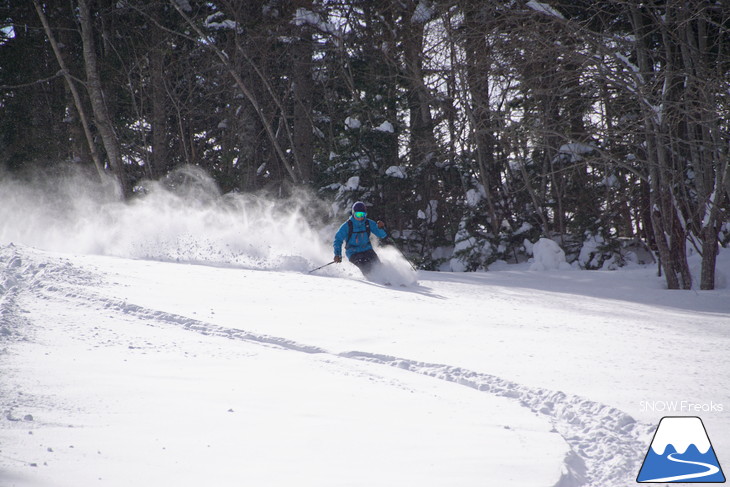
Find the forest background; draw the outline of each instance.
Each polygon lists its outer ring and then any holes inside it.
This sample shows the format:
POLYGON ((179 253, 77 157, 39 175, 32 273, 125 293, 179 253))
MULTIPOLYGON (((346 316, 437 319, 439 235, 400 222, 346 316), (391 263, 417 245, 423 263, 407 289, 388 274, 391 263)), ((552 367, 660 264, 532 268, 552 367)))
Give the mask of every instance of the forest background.
POLYGON ((714 289, 717 251, 730 243, 730 2, 665 0, 547 1, 429 0, 0 0, 0 177, 27 179, 79 167, 100 180, 115 179, 108 189, 127 199, 141 198, 151 180, 174 187, 186 173, 178 168, 198 167, 211 176, 223 192, 261 192, 281 198, 304 188, 333 205, 324 219, 341 219, 354 201, 365 200, 394 233, 400 245, 419 266, 427 269, 480 270, 497 261, 525 261, 532 243, 542 236, 558 240, 570 260, 585 269, 616 268, 637 257, 636 248, 649 248, 670 289, 690 289, 693 285, 687 258, 693 252, 702 256, 700 289, 714 289))

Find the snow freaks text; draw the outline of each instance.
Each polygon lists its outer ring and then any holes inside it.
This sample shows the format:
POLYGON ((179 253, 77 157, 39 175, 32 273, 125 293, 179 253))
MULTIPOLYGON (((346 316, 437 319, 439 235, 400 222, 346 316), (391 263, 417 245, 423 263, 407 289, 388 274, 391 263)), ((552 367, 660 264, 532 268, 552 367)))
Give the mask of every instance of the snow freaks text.
POLYGON ((657 400, 659 401, 640 401, 640 408, 641 412, 677 413, 719 413, 724 412, 724 407, 722 403, 717 403, 712 401, 708 403, 701 403, 687 400, 675 401, 657 400))

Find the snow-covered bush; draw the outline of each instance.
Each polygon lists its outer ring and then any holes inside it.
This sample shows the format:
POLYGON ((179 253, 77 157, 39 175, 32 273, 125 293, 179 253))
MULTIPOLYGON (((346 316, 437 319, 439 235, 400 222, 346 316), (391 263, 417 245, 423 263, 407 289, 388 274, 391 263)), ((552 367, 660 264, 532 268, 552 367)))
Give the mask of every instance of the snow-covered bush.
POLYGON ((454 248, 453 255, 449 262, 451 270, 457 272, 472 271, 486 268, 490 262, 490 258, 493 254, 491 245, 487 239, 473 236, 467 228, 466 220, 462 220, 460 224, 459 229, 454 239, 454 248))
POLYGON ((489 265, 497 261, 503 261, 507 263, 518 263, 526 261, 531 253, 531 241, 539 237, 539 229, 528 222, 521 222, 515 230, 506 220, 502 222, 499 232, 495 234, 485 223, 475 223, 480 218, 474 218, 470 221, 465 218, 461 223, 454 239, 454 254, 450 261, 452 271, 465 271, 486 270, 489 265))
POLYGON ((586 269, 601 269, 605 266, 614 267, 620 266, 620 259, 616 258, 621 254, 616 251, 618 246, 616 241, 608 240, 603 237, 600 233, 596 234, 587 231, 578 256, 577 261, 581 268, 586 269))
POLYGON ((547 238, 540 238, 533 246, 533 261, 530 267, 530 271, 546 271, 571 269, 571 266, 567 263, 565 253, 556 242, 547 238))
POLYGON ((586 232, 581 248, 576 260, 580 268, 590 270, 600 269, 613 270, 630 264, 643 265, 655 262, 654 256, 646 244, 638 239, 607 238, 603 235, 586 232))

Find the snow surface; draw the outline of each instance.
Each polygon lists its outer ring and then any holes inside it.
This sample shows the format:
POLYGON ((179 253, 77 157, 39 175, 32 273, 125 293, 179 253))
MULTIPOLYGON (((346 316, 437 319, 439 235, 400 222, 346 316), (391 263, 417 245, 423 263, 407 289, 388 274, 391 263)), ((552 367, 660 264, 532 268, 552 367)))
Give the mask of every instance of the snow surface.
POLYGON ((373 130, 388 133, 394 133, 395 130, 393 124, 387 121, 385 121, 373 130))
POLYGON ((348 116, 345 120, 345 124, 349 129, 354 130, 361 128, 362 124, 359 119, 352 117, 348 116))
POLYGON ((571 266, 567 263, 565 253, 555 241, 545 238, 540 238, 532 247, 533 260, 530 267, 530 271, 542 271, 565 270, 571 269, 571 266))
POLYGON ((347 190, 353 191, 358 189, 360 185, 360 177, 358 176, 351 176, 343 187, 347 190))
POLYGON ((407 178, 407 174, 405 166, 391 166, 387 168, 385 174, 388 176, 396 178, 403 179, 407 178))
MULTIPOLYGON (((668 291, 653 267, 635 266, 615 272, 567 270, 532 272, 527 264, 484 273, 419 272, 416 276, 392 246, 377 250, 393 271, 372 282, 362 278, 351 264, 331 265, 311 274, 306 271, 330 261, 332 227, 316 229, 307 224, 306 206, 284 205, 238 196, 219 196, 201 179, 193 186, 199 197, 193 206, 173 191, 151 186, 147 197, 127 204, 105 200, 73 178, 66 191, 37 193, 17 181, 0 188, 0 485, 29 487, 202 485, 333 486, 623 486, 633 484, 661 416, 701 416, 721 465, 730 465, 730 291, 668 291)), ((730 254, 722 251, 719 272, 730 273, 730 254)))

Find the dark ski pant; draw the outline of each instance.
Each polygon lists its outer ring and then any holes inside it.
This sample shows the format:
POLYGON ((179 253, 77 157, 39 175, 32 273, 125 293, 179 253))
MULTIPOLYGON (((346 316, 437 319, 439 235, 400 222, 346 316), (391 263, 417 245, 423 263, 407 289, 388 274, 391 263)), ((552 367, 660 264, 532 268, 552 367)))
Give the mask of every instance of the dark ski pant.
POLYGON ((366 277, 369 274, 377 264, 380 264, 380 260, 374 250, 371 249, 366 251, 354 254, 349 258, 350 262, 357 266, 366 277))

